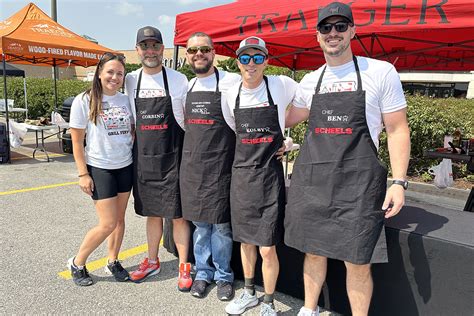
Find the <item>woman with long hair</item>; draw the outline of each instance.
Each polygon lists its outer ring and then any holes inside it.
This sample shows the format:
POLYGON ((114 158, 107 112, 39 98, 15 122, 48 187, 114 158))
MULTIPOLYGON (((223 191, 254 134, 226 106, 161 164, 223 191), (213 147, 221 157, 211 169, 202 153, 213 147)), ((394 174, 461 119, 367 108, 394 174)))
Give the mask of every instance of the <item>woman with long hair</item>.
POLYGON ((114 276, 117 281, 126 281, 129 277, 128 273, 122 266, 118 260, 118 255, 124 234, 125 224, 125 213, 132 186, 132 158, 133 118, 128 97, 118 91, 123 85, 125 73, 125 64, 123 56, 107 53, 102 56, 95 72, 91 88, 75 97, 71 107, 70 124, 74 158, 77 166, 80 187, 83 192, 91 197, 94 203, 98 220, 98 224, 87 232, 77 254, 68 260, 68 266, 75 284, 82 286, 92 285, 93 281, 88 272, 86 265, 87 257, 108 237, 108 263, 104 270, 114 276))

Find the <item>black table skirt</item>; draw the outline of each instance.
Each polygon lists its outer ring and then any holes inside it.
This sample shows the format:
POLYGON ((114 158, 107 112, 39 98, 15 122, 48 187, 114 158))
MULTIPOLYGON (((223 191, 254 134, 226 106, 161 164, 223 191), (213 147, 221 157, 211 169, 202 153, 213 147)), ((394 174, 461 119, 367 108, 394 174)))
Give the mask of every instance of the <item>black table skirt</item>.
MULTIPOLYGON (((369 315, 473 315, 474 307, 474 213, 449 210, 436 206, 424 206, 416 202, 403 208, 399 215, 386 221, 386 229, 389 263, 373 265, 374 292, 369 315)), ((303 278, 302 274, 304 254, 281 243, 277 248, 280 264, 280 273, 277 285, 277 291, 302 299, 304 298, 303 278)), ((350 315, 350 308, 345 288, 345 268, 342 262, 329 259, 327 280, 319 300, 319 305, 327 309, 346 315, 350 315)), ((239 243, 234 243, 232 265, 237 279, 243 279, 239 243)), ((169 224, 165 225, 164 236, 165 247, 174 252, 171 234, 172 228, 169 224)), ((255 282, 262 286, 261 261, 259 256, 257 263, 255 282)))

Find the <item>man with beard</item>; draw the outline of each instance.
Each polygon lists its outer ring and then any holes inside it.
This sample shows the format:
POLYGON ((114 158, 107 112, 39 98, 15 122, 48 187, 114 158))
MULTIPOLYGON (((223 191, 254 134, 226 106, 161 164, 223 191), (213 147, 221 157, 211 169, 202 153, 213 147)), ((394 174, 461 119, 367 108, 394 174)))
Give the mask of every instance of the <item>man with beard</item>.
POLYGON ((286 76, 265 76, 264 72, 268 63, 269 53, 264 41, 257 37, 250 37, 241 41, 236 53, 238 66, 241 72, 242 82, 236 84, 228 91, 224 113, 224 117, 229 125, 236 133, 236 145, 231 182, 231 218, 233 239, 241 244, 241 257, 244 276, 245 287, 241 294, 226 306, 225 311, 229 314, 240 314, 259 303, 255 289, 254 280, 258 251, 262 258, 262 268, 263 284, 265 293, 259 315, 277 315, 273 302, 276 284, 279 272, 279 262, 275 246, 282 241, 285 204, 285 190, 283 166, 280 160, 285 148, 283 133, 285 125, 285 109, 293 100, 297 86, 294 80, 286 76))
POLYGON ((187 220, 192 221, 196 228, 193 234, 193 239, 196 274, 191 290, 191 294, 196 297, 201 298, 205 295, 206 288, 211 282, 216 282, 218 299, 225 301, 230 300, 234 296, 233 284, 233 273, 230 265, 233 243, 230 222, 230 210, 229 197, 231 170, 235 147, 235 133, 227 126, 222 113, 222 101, 228 88, 240 80, 240 76, 236 74, 218 70, 213 66, 215 54, 212 40, 206 33, 198 32, 191 35, 187 42, 186 58, 197 77, 189 82, 184 115, 186 131, 184 141, 180 177, 181 198, 183 210, 183 217, 187 220))
POLYGON ((406 102, 399 77, 394 67, 386 62, 363 57, 357 57, 352 54, 350 42, 355 35, 355 28, 351 8, 339 2, 334 2, 318 11, 317 38, 325 57, 326 65, 304 77, 299 86, 294 102, 287 113, 286 123, 288 127, 309 118, 308 130, 293 169, 285 220, 285 243, 305 253, 304 274, 305 302, 298 315, 318 315, 317 303, 326 275, 327 257, 344 261, 347 271, 346 286, 353 315, 367 315, 373 290, 370 263, 387 262, 384 219, 396 215, 404 204, 404 192, 407 188, 406 173, 409 159, 410 147, 409 131, 406 116, 406 102), (377 157, 379 135, 385 125, 387 135, 393 181, 392 185, 386 190, 387 170, 380 163, 377 157))
POLYGON ((179 184, 179 169, 184 131, 184 123, 183 110, 187 89, 187 79, 183 74, 162 66, 162 62, 164 47, 160 31, 153 27, 147 26, 138 30, 136 44, 136 49, 142 64, 141 68, 127 75, 125 81, 125 87, 126 93, 129 97, 136 120, 136 133, 134 147, 134 182, 133 189, 135 213, 147 217, 146 226, 148 249, 148 255, 139 266, 137 270, 130 273, 130 279, 135 282, 142 282, 146 277, 159 273, 160 269, 160 263, 158 257, 158 251, 163 229, 163 218, 172 219, 173 223, 173 237, 178 251, 179 263, 178 290, 183 291, 189 291, 192 281, 190 274, 191 266, 187 259, 189 246, 190 230, 188 222, 182 218, 179 184))

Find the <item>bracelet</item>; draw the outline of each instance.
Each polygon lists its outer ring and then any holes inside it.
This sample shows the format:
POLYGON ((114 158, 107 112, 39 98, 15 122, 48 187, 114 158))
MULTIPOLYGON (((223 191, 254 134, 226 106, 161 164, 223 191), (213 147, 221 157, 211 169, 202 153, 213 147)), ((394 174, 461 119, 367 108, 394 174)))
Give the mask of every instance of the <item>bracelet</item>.
POLYGON ((80 175, 78 175, 78 177, 82 177, 90 174, 88 172, 80 175))

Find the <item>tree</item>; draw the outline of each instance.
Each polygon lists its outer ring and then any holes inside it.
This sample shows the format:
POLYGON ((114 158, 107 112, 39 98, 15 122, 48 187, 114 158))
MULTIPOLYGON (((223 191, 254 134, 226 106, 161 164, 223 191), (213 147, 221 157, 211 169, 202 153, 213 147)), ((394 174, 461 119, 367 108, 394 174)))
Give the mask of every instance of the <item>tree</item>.
POLYGON ((235 58, 227 58, 229 59, 222 60, 218 60, 217 67, 220 68, 225 71, 235 73, 240 73, 240 71, 237 65, 237 62, 235 58))
POLYGON ((141 64, 136 64, 126 63, 125 65, 125 69, 126 73, 129 73, 140 68, 141 66, 141 64))
POLYGON ((186 76, 188 80, 190 80, 195 77, 195 75, 190 65, 186 63, 177 70, 186 76))

